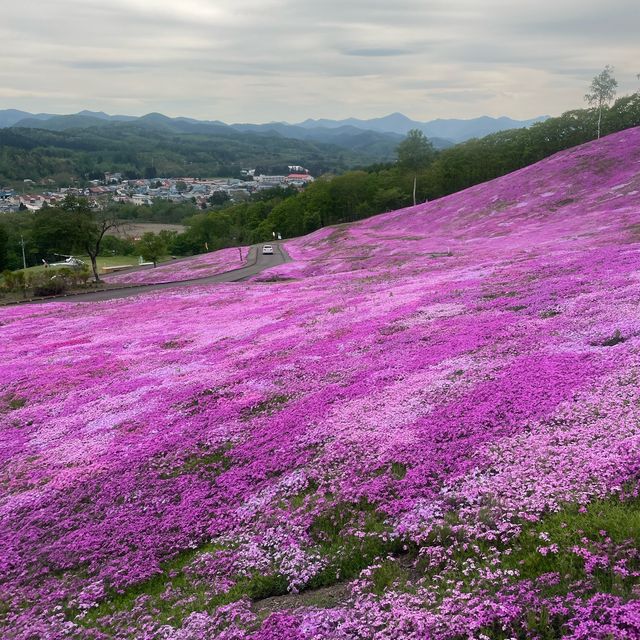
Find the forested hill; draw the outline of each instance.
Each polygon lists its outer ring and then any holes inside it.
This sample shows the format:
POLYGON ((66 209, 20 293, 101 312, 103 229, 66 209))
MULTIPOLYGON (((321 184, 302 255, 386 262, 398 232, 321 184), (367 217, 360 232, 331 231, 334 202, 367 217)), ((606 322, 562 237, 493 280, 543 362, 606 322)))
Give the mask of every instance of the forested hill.
MULTIPOLYGON (((231 206, 223 211, 229 220, 229 237, 241 237, 247 242, 268 238, 276 228, 286 237, 296 237, 327 225, 354 221, 411 204, 411 196, 414 174, 399 164, 371 167, 366 171, 353 171, 329 180, 319 180, 297 195, 280 201, 276 198, 267 203, 260 202, 231 206)), ((557 118, 551 118, 527 128, 505 131, 465 142, 435 154, 428 165, 417 172, 417 201, 434 200, 525 167, 563 150, 588 142, 596 137, 596 116, 592 110, 583 109, 570 111, 557 118)), ((602 131, 605 135, 640 125, 640 92, 619 99, 603 114, 602 131)), ((196 222, 188 231, 196 238, 195 245, 213 241, 196 222)), ((201 216, 208 219, 222 215, 218 211, 201 216)))
POLYGON ((0 129, 0 184, 29 180, 51 179, 61 184, 67 184, 74 178, 99 178, 106 171, 120 171, 131 177, 179 176, 186 175, 200 177, 237 175, 241 168, 259 168, 266 173, 284 173, 291 164, 306 166, 315 176, 327 172, 339 173, 354 167, 392 160, 400 137, 392 134, 358 131, 345 133, 331 144, 285 137, 276 132, 240 132, 228 127, 177 121, 154 113, 133 122, 101 122, 91 116, 63 116, 74 120, 72 129, 56 130, 55 121, 45 128, 17 127, 0 129))
POLYGON ((510 127, 526 127, 534 121, 482 118, 466 121, 457 120, 420 123, 398 114, 370 120, 308 121, 294 125, 282 122, 229 125, 217 120, 203 121, 183 117, 171 118, 159 113, 150 113, 141 117, 111 115, 101 112, 82 111, 71 115, 35 114, 10 109, 0 111, 0 184, 16 183, 26 179, 51 180, 60 185, 66 185, 76 179, 100 178, 105 171, 121 172, 132 178, 143 177, 191 175, 195 177, 238 175, 241 168, 257 168, 266 173, 283 173, 288 165, 304 165, 315 176, 325 173, 342 173, 346 170, 394 160, 396 147, 411 127, 423 131, 436 149, 441 150, 463 140, 510 127))

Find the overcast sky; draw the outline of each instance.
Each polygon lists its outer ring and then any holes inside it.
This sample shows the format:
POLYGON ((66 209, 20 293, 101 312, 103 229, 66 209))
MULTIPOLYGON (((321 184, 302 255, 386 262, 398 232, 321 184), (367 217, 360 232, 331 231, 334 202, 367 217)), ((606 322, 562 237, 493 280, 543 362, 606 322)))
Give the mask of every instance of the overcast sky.
POLYGON ((83 109, 140 115, 153 111, 230 122, 300 121, 308 117, 375 117, 398 111, 418 120, 486 115, 525 118, 581 107, 590 79, 607 64, 614 65, 622 94, 637 89, 640 69, 640 12, 636 0, 303 0, 3 0, 0 15, 0 107, 68 114, 83 109))

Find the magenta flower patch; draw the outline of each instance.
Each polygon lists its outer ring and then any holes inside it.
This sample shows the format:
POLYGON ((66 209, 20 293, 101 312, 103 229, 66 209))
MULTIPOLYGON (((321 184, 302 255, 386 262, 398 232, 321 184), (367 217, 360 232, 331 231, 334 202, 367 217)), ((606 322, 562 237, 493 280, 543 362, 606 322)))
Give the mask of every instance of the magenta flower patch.
MULTIPOLYGON (((640 560, 638 551, 640 436, 640 129, 632 129, 557 155, 531 167, 434 202, 318 232, 286 244, 293 261, 246 282, 181 288, 100 303, 49 303, 0 309, 0 635, 7 638, 318 639, 637 638, 640 631, 640 560)), ((206 257, 181 263, 188 274, 206 257)), ((223 260, 206 266, 224 271, 223 260)))

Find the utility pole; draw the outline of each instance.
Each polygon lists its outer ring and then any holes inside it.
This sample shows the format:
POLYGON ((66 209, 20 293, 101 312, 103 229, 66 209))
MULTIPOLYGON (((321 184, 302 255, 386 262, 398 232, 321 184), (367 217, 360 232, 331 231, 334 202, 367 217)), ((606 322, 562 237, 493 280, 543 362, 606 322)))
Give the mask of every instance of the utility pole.
POLYGON ((20 242, 22 250, 23 263, 23 267, 26 271, 27 265, 26 267, 25 247, 25 242, 23 237, 21 234, 20 241, 20 242))

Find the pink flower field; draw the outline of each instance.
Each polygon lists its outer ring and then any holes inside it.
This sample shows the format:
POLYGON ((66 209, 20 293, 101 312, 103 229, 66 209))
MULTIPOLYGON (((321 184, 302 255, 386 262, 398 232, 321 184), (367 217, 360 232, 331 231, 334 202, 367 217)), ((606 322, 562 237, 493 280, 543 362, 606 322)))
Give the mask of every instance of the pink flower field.
POLYGON ((242 247, 243 260, 241 263, 238 248, 234 247, 221 250, 186 259, 181 259, 177 261, 155 267, 139 269, 122 273, 111 274, 103 277, 104 281, 110 284, 136 285, 143 284, 152 284, 182 281, 203 278, 241 267, 245 263, 249 247, 242 247))
POLYGON ((536 165, 438 201, 318 232, 285 245, 293 260, 247 282, 182 288, 98 303, 57 302, 0 309, 0 635, 4 638, 296 640, 637 639, 640 633, 640 129, 631 129, 555 156, 536 165))

